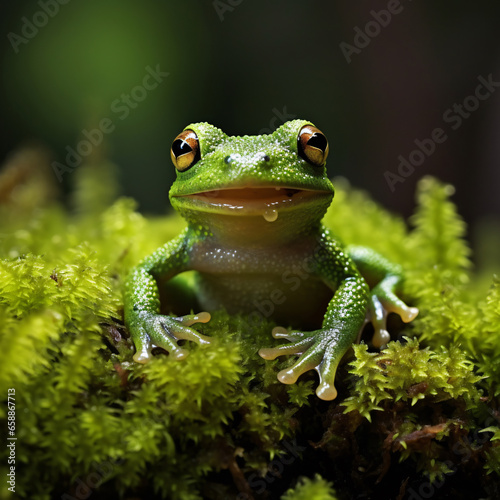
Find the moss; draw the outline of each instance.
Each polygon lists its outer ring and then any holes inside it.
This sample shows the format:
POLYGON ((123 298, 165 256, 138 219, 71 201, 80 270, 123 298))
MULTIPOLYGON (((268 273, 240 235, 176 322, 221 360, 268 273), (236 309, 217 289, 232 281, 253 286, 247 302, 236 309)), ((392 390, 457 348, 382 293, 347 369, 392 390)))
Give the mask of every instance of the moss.
MULTIPOLYGON (((494 278, 490 290, 481 290, 470 263, 470 252, 464 238, 465 226, 449 199, 451 188, 427 177, 420 183, 413 229, 344 183, 338 181, 336 199, 325 220, 345 243, 370 245, 404 267, 408 276, 404 291, 421 310, 418 319, 409 326, 393 321, 394 340, 380 353, 360 344, 338 373, 339 398, 331 403, 322 402, 314 396, 315 374, 304 375, 297 385, 285 386, 276 381, 276 373, 291 361, 266 362, 257 355, 259 346, 272 345, 271 322, 249 326, 242 317, 219 311, 199 330, 218 339, 205 350, 190 344, 191 355, 182 364, 160 354, 147 366, 132 363, 132 345, 122 321, 122 281, 131 266, 181 231, 185 223, 175 215, 156 218, 140 216, 132 199, 121 198, 98 214, 78 190, 76 215, 53 203, 40 208, 0 206, 2 225, 0 273, 0 309, 1 395, 15 387, 17 424, 16 491, 21 498, 115 498, 124 497, 190 499, 249 498, 318 499, 407 496, 429 482, 437 499, 448 494, 462 499, 474 494, 493 497, 498 493, 500 458, 498 411, 500 370, 500 281, 494 278), (466 481, 474 477, 473 494, 466 481)), ((84 191, 90 190, 96 172, 86 178, 82 169, 84 191)), ((1 483, 0 496, 8 498, 7 484, 1 483)), ((6 419, 7 406, 1 405, 0 418, 6 419)), ((2 459, 0 474, 5 474, 6 459, 2 459)))
POLYGON ((303 478, 295 489, 287 491, 281 500, 337 500, 337 497, 330 483, 329 483, 318 475, 313 479, 303 478))
POLYGON ((450 399, 463 398, 467 407, 477 405, 481 394, 476 385, 482 378, 473 374, 473 365, 458 347, 454 346, 449 350, 444 347, 438 353, 427 349, 421 349, 417 340, 405 339, 408 343, 390 342, 387 347, 379 353, 368 352, 365 344, 354 346, 356 360, 351 363, 352 368, 349 372, 357 378, 352 391, 355 395, 346 399, 343 404, 350 411, 357 410, 370 421, 370 412, 375 410, 383 411, 381 403, 388 400, 393 403, 400 401, 407 403, 409 407, 414 406, 420 399, 431 398, 436 403, 450 399))

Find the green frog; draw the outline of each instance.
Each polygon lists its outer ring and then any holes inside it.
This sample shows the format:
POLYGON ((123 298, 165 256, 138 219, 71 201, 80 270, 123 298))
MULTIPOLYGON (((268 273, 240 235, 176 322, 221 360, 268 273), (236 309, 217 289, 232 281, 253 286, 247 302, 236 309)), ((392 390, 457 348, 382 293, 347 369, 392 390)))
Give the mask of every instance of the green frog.
POLYGON ((145 259, 131 271, 125 286, 125 320, 136 348, 134 360, 142 364, 150 360, 152 347, 162 348, 177 360, 183 360, 190 351, 178 344, 180 340, 193 341, 205 347, 212 340, 195 330, 191 325, 210 321, 210 313, 186 314, 194 310, 212 311, 223 308, 230 314, 241 313, 248 315, 249 325, 271 318, 280 325, 272 330, 273 337, 287 341, 282 346, 261 348, 258 353, 267 360, 283 355, 297 355, 296 363, 278 373, 278 379, 285 384, 295 383, 301 374, 314 369, 320 374, 316 394, 322 400, 333 400, 337 395, 334 382, 338 364, 353 343, 357 341, 366 322, 370 321, 374 327, 373 345, 380 348, 391 339, 386 327, 387 313, 396 312, 405 323, 414 319, 419 311, 405 304, 399 297, 403 276, 402 269, 366 247, 343 247, 321 221, 334 196, 334 188, 325 171, 329 145, 325 135, 309 121, 293 119, 270 134, 254 136, 229 136, 209 123, 194 123, 185 128, 172 142, 171 157, 176 170, 176 177, 169 194, 171 204, 187 222, 186 230, 145 259), (183 290, 182 301, 188 307, 181 317, 163 314, 162 306, 173 304, 179 293, 168 287, 178 280, 177 274, 195 270, 196 281, 188 298, 183 290))

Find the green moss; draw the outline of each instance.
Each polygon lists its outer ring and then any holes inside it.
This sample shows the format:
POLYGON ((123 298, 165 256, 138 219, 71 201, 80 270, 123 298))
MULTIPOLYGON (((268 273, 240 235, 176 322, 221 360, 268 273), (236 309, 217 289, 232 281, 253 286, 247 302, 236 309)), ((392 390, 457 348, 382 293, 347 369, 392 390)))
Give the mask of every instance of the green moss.
MULTIPOLYGON (((368 196, 337 182, 336 200, 324 221, 346 242, 371 246, 404 267, 408 276, 404 291, 420 310, 419 318, 411 325, 392 324, 395 339, 382 352, 370 351, 365 343, 354 347, 354 357, 338 371, 339 398, 330 404, 315 398, 315 374, 304 375, 297 385, 285 386, 276 381, 276 373, 291 361, 266 362, 256 354, 259 347, 273 345, 271 322, 249 326, 242 317, 216 310, 210 322, 197 328, 218 340, 205 349, 189 344, 190 356, 182 363, 160 354, 147 366, 132 363, 133 348, 122 320, 122 280, 132 265, 180 232, 185 223, 177 216, 150 218, 138 214, 133 200, 121 198, 98 214, 94 198, 77 195, 78 215, 71 215, 59 205, 15 210, 1 205, 0 315, 1 395, 15 387, 17 426, 16 490, 21 497, 34 499, 75 498, 84 490, 96 499, 126 497, 187 499, 234 498, 334 499, 333 482, 339 498, 395 496, 427 481, 444 482, 439 492, 466 491, 466 479, 475 476, 475 491, 487 496, 496 490, 500 469, 498 409, 500 388, 500 281, 494 278, 490 290, 481 290, 470 264, 464 224, 449 199, 451 189, 428 177, 420 183, 417 208, 410 232, 403 221, 378 207, 368 196), (297 483, 297 476, 313 478, 297 483)), ((1 483, 0 497, 8 497, 7 484, 1 483)), ((94 172, 82 184, 89 191, 94 172)), ((7 406, 1 405, 0 418, 6 419, 7 406)), ((6 474, 6 460, 2 458, 0 474, 6 474)))
POLYGON ((336 500, 337 498, 331 484, 326 481, 318 475, 313 479, 307 479, 309 478, 302 479, 296 487, 286 492, 282 499, 283 500, 336 500))
POLYGON ((476 385, 482 378, 473 374, 473 366, 458 346, 452 346, 449 350, 443 347, 437 352, 421 349, 417 340, 405 339, 407 343, 391 342, 380 353, 368 352, 366 344, 354 346, 356 359, 351 364, 352 368, 349 372, 357 378, 352 391, 355 395, 348 398, 342 403, 350 411, 356 410, 371 421, 370 412, 374 410, 383 411, 381 403, 387 399, 392 404, 401 401, 413 407, 420 399, 431 398, 435 403, 452 398, 463 398, 468 407, 478 403, 481 394, 476 385))

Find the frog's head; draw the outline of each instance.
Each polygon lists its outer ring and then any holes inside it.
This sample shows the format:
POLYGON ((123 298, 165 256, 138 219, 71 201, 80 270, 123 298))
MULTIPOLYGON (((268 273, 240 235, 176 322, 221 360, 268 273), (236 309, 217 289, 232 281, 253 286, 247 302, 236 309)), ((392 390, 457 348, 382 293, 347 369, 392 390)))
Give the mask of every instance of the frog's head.
POLYGON ((286 123, 269 135, 233 137, 225 134, 219 129, 207 123, 190 124, 172 143, 171 154, 177 176, 169 193, 172 204, 190 224, 201 225, 211 230, 247 234, 251 231, 259 231, 264 236, 270 233, 283 235, 297 233, 308 228, 316 228, 330 204, 334 194, 334 189, 326 174, 325 164, 329 148, 325 135, 308 121, 294 120, 286 123))

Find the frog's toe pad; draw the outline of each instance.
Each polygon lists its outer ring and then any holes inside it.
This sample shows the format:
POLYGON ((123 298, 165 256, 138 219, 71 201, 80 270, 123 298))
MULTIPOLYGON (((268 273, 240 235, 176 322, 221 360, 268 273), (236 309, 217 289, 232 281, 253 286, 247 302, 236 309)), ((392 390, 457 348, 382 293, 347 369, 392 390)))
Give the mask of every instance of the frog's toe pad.
POLYGON ((297 380, 298 378, 298 374, 297 374, 291 369, 287 370, 283 370, 278 373, 277 377, 280 382, 284 384, 294 384, 297 380))
POLYGON ((145 364, 150 361, 151 357, 150 354, 147 349, 139 352, 136 352, 133 356, 133 360, 138 363, 145 364))
POLYGON ((189 351, 185 349, 181 348, 179 348, 172 351, 171 351, 170 355, 174 360, 179 361, 184 359, 189 355, 189 351))
POLYGON ((390 341, 391 337, 389 333, 386 329, 380 328, 382 329, 376 329, 374 334, 372 338, 372 343, 374 347, 379 348, 380 348, 385 345, 390 341))
POLYGON ((417 316, 419 312, 419 309, 415 307, 408 307, 405 309, 403 309, 399 311, 398 312, 403 322, 408 323, 414 320, 417 316))
POLYGON ((142 364, 146 364, 151 360, 152 356, 151 349, 152 351, 152 346, 149 340, 141 339, 142 341, 136 342, 136 351, 133 356, 133 360, 138 363, 142 364))
POLYGON ((175 318, 178 322, 185 326, 190 326, 197 323, 206 323, 210 321, 211 317, 210 313, 206 312, 199 312, 201 313, 191 315, 187 315, 175 318))
POLYGON ((336 399, 338 392, 333 384, 329 384, 325 381, 321 381, 316 390, 316 395, 321 399, 327 401, 331 401, 336 399))
POLYGON ((279 381, 285 384, 291 384, 295 383, 300 376, 305 373, 313 369, 317 370, 321 360, 318 360, 318 356, 316 352, 312 351, 313 352, 308 351, 307 353, 302 355, 293 365, 285 369, 280 371, 277 376, 279 381))

